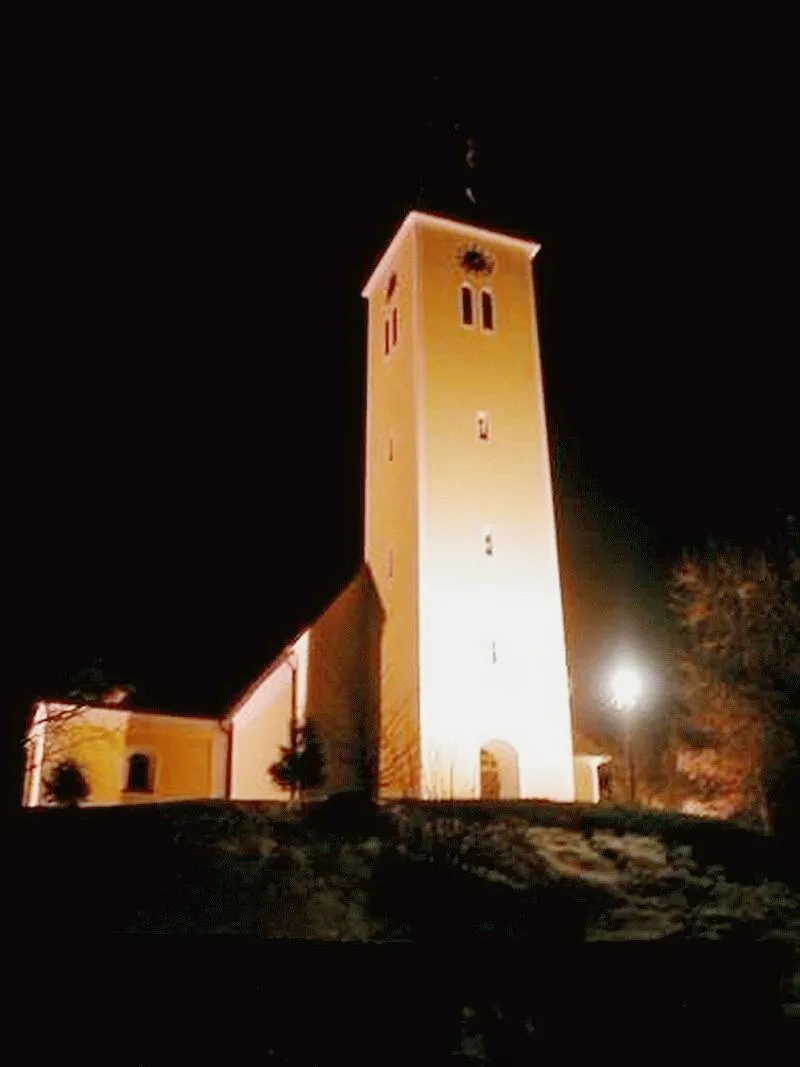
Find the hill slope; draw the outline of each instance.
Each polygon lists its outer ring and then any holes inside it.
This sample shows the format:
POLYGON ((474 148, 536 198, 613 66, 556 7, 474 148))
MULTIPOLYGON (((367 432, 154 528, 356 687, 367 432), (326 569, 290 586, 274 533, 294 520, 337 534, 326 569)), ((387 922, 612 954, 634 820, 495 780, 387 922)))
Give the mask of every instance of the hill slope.
MULTIPOLYGON (((416 803, 393 806, 376 813, 315 807, 299 814, 282 805, 219 802, 73 811, 25 811, 19 816, 20 915, 45 938, 79 928, 83 934, 232 935, 237 939, 301 939, 309 944, 345 942, 430 947, 438 960, 450 959, 455 981, 460 969, 475 976, 474 958, 459 966, 466 945, 479 952, 522 952, 525 959, 559 958, 581 946, 612 942, 624 951, 632 944, 732 946, 738 960, 758 944, 780 945, 784 1016, 800 1016, 800 866, 789 846, 735 826, 669 814, 577 805, 416 803)), ((738 996, 745 1007, 760 993, 756 974, 745 989, 740 975, 756 965, 747 963, 726 986, 724 968, 718 967, 712 983, 720 987, 718 1002, 738 996)), ((652 954, 635 965, 658 983, 661 964, 652 954)), ((698 978, 697 996, 707 997, 709 980, 698 978)), ((636 994, 637 980, 628 977, 628 998, 636 994)), ((692 982, 684 966, 681 981, 692 982)))

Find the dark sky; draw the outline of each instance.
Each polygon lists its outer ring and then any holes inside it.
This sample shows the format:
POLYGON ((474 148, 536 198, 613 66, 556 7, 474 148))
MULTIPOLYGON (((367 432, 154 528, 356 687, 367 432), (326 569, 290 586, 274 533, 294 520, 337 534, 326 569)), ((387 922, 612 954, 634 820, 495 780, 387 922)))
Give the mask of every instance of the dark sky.
POLYGON ((589 48, 494 68, 447 55, 406 66, 318 49, 295 57, 291 77, 250 47, 206 42, 204 49, 121 46, 60 52, 57 39, 34 49, 20 91, 19 193, 15 205, 22 232, 13 298, 20 325, 6 349, 7 619, 12 622, 4 699, 12 744, 33 696, 59 691, 96 656, 137 685, 144 705, 218 708, 253 676, 347 578, 359 561, 365 315, 359 289, 406 212, 416 205, 466 217, 464 137, 477 140, 477 221, 541 241, 536 273, 573 669, 590 681, 615 649, 631 646, 658 659, 659 593, 669 562, 709 536, 757 540, 783 510, 798 508, 796 456, 798 382, 794 263, 798 233, 787 70, 771 37, 746 64, 747 34, 735 45, 600 54, 589 48))

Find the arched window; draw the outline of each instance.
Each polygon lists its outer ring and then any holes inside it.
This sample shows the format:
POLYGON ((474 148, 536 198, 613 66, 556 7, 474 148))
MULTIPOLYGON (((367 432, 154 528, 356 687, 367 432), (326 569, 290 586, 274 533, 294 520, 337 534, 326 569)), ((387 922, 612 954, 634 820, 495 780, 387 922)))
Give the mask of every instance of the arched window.
POLYGON ((493 297, 490 291, 485 289, 481 291, 481 306, 482 328, 487 331, 492 331, 494 328, 494 318, 493 297))
POLYGON ((153 791, 153 761, 149 755, 142 753, 133 753, 128 760, 128 765, 126 790, 130 792, 149 793, 153 791))
POLYGON ((472 326, 474 322, 473 301, 473 296, 472 289, 467 285, 462 285, 460 290, 461 298, 461 321, 463 326, 472 326))

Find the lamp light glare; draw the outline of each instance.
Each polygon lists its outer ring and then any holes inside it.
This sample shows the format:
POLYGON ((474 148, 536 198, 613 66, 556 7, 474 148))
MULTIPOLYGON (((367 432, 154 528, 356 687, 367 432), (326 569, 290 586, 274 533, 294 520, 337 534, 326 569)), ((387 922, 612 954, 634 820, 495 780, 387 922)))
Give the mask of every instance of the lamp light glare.
POLYGON ((638 672, 630 667, 620 667, 612 674, 610 682, 613 702, 620 710, 631 711, 642 695, 642 681, 638 672))

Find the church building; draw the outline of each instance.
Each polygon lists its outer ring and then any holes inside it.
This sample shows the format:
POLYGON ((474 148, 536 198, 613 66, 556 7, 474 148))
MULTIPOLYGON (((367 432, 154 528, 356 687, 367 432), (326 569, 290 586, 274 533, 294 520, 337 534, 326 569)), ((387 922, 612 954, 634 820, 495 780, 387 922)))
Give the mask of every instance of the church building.
POLYGON ((320 794, 364 788, 381 798, 544 798, 559 801, 598 800, 597 757, 574 755, 554 510, 531 262, 539 249, 535 243, 414 210, 405 219, 362 290, 368 305, 364 563, 340 595, 283 650, 219 718, 130 709, 103 697, 89 704, 39 701, 28 730, 24 804, 45 803, 44 782, 58 761, 75 760, 89 785, 89 805, 213 798, 268 800, 286 798, 267 772, 297 725, 312 721, 324 754, 325 782, 320 794))

